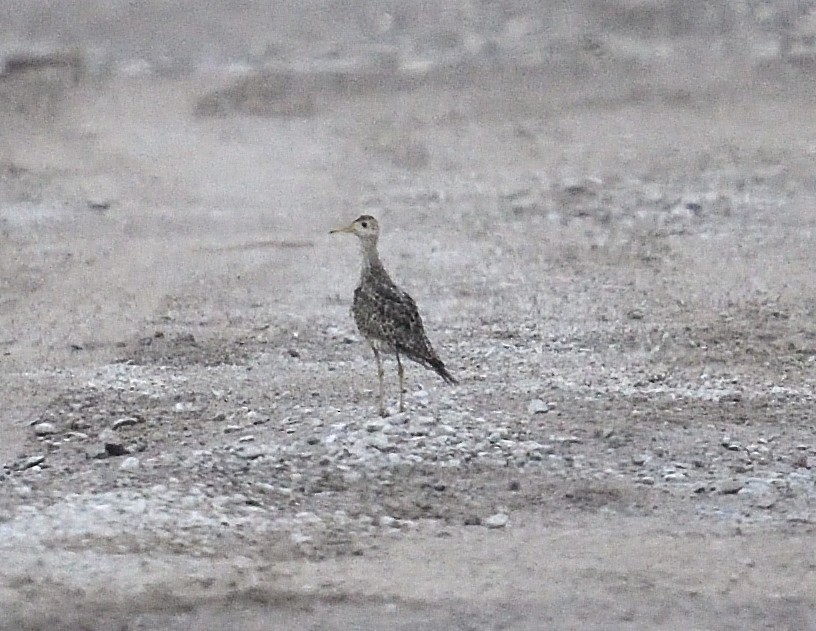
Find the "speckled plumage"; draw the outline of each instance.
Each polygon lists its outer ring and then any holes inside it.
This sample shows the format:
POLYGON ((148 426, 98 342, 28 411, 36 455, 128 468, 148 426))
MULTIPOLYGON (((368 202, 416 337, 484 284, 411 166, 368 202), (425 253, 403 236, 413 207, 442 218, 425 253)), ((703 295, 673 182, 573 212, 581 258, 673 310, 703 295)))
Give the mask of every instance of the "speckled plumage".
POLYGON ((418 363, 437 372, 447 382, 453 384, 457 382, 447 370, 433 349, 424 331, 424 327, 416 305, 411 296, 397 287, 381 266, 377 267, 372 266, 361 278, 360 283, 355 290, 352 312, 359 331, 368 340, 374 340, 380 343, 380 350, 400 353, 418 363))
POLYGON ((376 218, 364 214, 346 228, 332 232, 348 232, 359 236, 363 259, 360 281, 354 293, 352 314, 360 332, 370 344, 377 360, 380 383, 380 412, 384 414, 382 383, 383 370, 379 352, 394 353, 397 361, 400 381, 400 410, 404 410, 403 395, 403 371, 401 355, 437 372, 448 384, 457 384, 456 380, 448 371, 435 352, 426 335, 420 314, 413 299, 393 282, 380 261, 377 249, 379 227, 376 218))

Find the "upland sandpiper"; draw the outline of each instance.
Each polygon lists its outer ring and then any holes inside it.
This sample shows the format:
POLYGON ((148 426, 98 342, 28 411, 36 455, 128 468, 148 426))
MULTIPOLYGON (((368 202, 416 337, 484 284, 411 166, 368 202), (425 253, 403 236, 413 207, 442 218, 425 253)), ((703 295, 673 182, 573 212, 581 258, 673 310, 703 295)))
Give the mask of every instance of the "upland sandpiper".
POLYGON ((401 355, 437 372, 448 384, 456 384, 457 380, 450 374, 433 349, 424 331, 423 323, 414 300, 393 282, 380 261, 377 246, 379 234, 379 225, 376 219, 369 215, 362 215, 346 227, 331 231, 331 233, 351 233, 359 238, 362 255, 362 269, 359 283, 354 293, 352 313, 358 329, 371 346, 377 363, 379 386, 379 411, 382 416, 386 415, 383 388, 384 371, 381 354, 393 352, 396 358, 399 380, 399 410, 404 412, 404 372, 401 355))

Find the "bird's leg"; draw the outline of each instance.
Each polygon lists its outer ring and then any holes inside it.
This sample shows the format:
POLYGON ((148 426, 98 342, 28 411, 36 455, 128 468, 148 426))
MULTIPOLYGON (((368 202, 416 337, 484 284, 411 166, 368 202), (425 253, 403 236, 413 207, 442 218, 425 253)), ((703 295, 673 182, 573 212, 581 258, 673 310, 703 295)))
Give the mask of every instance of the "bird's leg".
POLYGON ((403 366, 401 362, 400 357, 398 350, 395 352, 398 371, 399 383, 399 411, 402 412, 404 411, 404 390, 403 386, 404 378, 404 371, 403 366))
POLYGON ((372 344, 372 349, 374 353, 377 365, 379 388, 379 395, 378 399, 379 405, 379 414, 383 417, 387 416, 384 404, 384 389, 383 385, 384 371, 379 351, 376 346, 372 344))

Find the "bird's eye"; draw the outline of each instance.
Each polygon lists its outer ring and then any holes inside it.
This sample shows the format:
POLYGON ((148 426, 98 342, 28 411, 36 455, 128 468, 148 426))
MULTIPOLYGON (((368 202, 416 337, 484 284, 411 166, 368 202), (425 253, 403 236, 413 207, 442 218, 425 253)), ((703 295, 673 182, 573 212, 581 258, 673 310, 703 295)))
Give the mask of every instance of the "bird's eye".
POLYGON ((361 225, 363 228, 367 228, 368 227, 368 223, 366 222, 362 222, 361 225))

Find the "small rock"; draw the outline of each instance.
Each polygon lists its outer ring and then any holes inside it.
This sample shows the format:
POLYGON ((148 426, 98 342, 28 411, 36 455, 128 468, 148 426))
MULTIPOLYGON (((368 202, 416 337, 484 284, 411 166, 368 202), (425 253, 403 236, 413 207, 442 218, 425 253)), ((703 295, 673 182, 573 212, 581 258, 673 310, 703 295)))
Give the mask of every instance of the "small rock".
POLYGON ((69 427, 74 430, 86 430, 91 427, 91 423, 87 419, 83 418, 75 418, 71 420, 69 427))
POLYGON ((322 523, 323 519, 315 513, 311 511, 301 511, 294 516, 295 520, 300 523, 307 524, 317 524, 322 523))
POLYGON ((264 448, 258 447, 246 449, 238 453, 238 456, 243 458, 247 460, 254 460, 265 456, 267 452, 264 448))
POLYGON ((87 198, 87 204, 89 209, 98 211, 105 210, 109 209, 111 205, 111 201, 105 197, 97 196, 92 196, 87 198))
POLYGON ((57 429, 53 423, 47 422, 41 422, 34 425, 34 431, 35 435, 39 436, 43 436, 52 435, 57 433, 57 429))
POLYGON ((119 443, 105 443, 105 453, 110 456, 115 457, 126 455, 128 451, 123 444, 119 443))
POLYGON ((368 438, 367 443, 373 447, 380 450, 385 450, 389 448, 390 442, 387 436, 378 434, 374 434, 374 435, 368 438))
POLYGON ((577 436, 572 435, 568 436, 557 436, 553 435, 549 437, 551 441, 559 443, 568 444, 580 444, 583 442, 581 438, 577 436))
POLYGON ((509 520, 509 516, 505 513, 498 513, 489 517, 484 520, 483 525, 490 529, 495 529, 504 528, 508 524, 509 520))
POLYGON ((790 484, 793 485, 802 487, 803 486, 810 486, 813 480, 811 472, 799 472, 798 470, 791 472, 786 476, 790 484))
POLYGON ((806 512, 799 512, 790 514, 787 518, 787 521, 793 523, 811 523, 812 519, 810 514, 806 512))
POLYGON ((718 492, 725 495, 738 493, 742 489, 744 485, 743 481, 735 480, 726 480, 721 482, 717 487, 718 492))
POLYGON ((139 468, 140 464, 140 459, 134 456, 129 456, 122 461, 120 465, 120 469, 127 471, 133 471, 139 468))
POLYGON ((46 459, 45 455, 35 455, 27 458, 23 461, 21 469, 28 469, 39 465, 43 463, 46 459))
POLYGON ((290 536, 290 540, 297 546, 301 546, 305 544, 311 543, 314 539, 310 536, 306 535, 297 532, 293 532, 290 536))
POLYGON ((111 425, 111 429, 115 431, 121 429, 122 427, 135 426, 139 421, 134 417, 125 417, 118 419, 111 425))
POLYGON ((759 508, 764 509, 770 509, 776 504, 777 498, 774 494, 767 494, 757 497, 754 501, 754 505, 759 508))
POLYGON ((397 527, 397 519, 387 515, 379 516, 379 525, 386 528, 397 527))
POLYGON ((366 423, 366 430, 371 433, 382 431, 389 425, 388 422, 382 419, 374 419, 366 423))
POLYGON ((721 445, 728 450, 733 451, 738 451, 742 448, 739 442, 733 441, 728 437, 724 437, 721 442, 721 445))
POLYGON ((529 415, 548 413, 549 407, 543 400, 539 399, 534 399, 529 402, 527 410, 529 415))
POLYGON ((739 492, 739 495, 759 497, 760 496, 765 495, 771 492, 771 484, 766 480, 759 478, 745 478, 743 485, 739 492))
POLYGON ((104 446, 105 453, 110 456, 122 456, 127 454, 128 452, 118 434, 114 431, 110 429, 105 429, 100 434, 99 438, 104 446))

